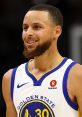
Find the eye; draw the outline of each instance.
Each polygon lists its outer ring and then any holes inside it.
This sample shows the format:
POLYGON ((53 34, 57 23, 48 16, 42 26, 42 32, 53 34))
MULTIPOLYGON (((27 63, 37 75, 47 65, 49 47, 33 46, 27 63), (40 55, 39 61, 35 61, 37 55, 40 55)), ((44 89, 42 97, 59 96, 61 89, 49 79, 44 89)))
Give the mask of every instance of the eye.
POLYGON ((23 28, 24 31, 27 31, 28 27, 27 25, 24 25, 23 28))
POLYGON ((39 30, 43 27, 39 25, 35 25, 34 24, 33 29, 38 30, 39 30))

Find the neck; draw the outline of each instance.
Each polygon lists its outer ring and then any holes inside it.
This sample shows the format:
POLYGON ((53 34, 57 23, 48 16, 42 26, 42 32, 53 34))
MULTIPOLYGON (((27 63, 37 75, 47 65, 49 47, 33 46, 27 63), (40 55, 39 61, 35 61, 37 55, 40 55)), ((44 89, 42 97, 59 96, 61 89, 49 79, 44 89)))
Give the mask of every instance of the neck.
POLYGON ((34 58, 34 63, 35 65, 34 66, 35 68, 40 70, 41 71, 45 72, 50 70, 51 69, 52 69, 58 65, 60 63, 62 63, 60 62, 64 59, 63 58, 59 53, 55 45, 54 44, 53 42, 52 44, 48 50, 43 54, 41 56, 37 57, 34 58))

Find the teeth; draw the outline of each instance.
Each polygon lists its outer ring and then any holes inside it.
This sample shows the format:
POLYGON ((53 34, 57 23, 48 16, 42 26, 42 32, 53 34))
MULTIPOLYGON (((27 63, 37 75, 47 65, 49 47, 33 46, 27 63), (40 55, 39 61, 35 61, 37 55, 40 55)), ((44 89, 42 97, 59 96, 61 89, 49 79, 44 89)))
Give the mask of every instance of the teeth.
POLYGON ((32 40, 28 40, 30 41, 27 41, 27 43, 34 43, 36 41, 32 40))

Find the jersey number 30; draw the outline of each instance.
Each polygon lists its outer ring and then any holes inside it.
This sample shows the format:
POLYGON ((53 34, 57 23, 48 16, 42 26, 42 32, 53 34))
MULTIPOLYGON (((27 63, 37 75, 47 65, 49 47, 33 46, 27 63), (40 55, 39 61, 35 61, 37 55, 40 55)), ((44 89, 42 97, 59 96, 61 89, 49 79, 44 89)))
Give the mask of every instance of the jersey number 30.
MULTIPOLYGON (((49 117, 49 113, 47 109, 42 109, 44 110, 38 109, 35 110, 36 116, 35 117, 49 117), (45 115, 46 115, 47 116, 45 116, 45 115)), ((31 115, 30 115, 28 110, 26 109, 24 117, 31 117, 31 115)))

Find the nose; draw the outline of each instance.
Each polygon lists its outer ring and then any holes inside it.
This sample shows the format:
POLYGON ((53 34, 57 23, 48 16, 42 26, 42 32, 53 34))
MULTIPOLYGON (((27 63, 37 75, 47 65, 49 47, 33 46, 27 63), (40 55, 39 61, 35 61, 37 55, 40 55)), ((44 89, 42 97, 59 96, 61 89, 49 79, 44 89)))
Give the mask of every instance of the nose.
POLYGON ((33 35, 33 31, 31 27, 30 27, 26 30, 26 34, 28 37, 33 35))
POLYGON ((23 29, 22 36, 22 38, 25 42, 28 38, 29 40, 33 35, 33 31, 31 27, 27 27, 29 28, 23 29))

